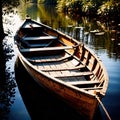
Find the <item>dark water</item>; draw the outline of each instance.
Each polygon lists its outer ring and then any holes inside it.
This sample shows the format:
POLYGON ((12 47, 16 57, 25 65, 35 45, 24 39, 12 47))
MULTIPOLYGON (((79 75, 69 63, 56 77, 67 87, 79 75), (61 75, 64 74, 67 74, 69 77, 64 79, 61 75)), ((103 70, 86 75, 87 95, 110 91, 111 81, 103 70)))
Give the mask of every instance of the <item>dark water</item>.
MULTIPOLYGON (((12 47, 10 48, 15 50, 13 46, 13 37, 17 28, 19 27, 21 23, 24 19, 26 14, 30 14, 31 18, 44 23, 47 24, 55 29, 58 29, 62 31, 67 34, 76 38, 85 44, 93 50, 100 58, 104 64, 107 70, 109 77, 109 84, 108 89, 106 95, 103 99, 102 101, 110 115, 112 119, 113 120, 119 120, 120 118, 120 109, 119 111, 120 105, 120 50, 120 35, 115 32, 112 32, 112 28, 111 26, 107 26, 108 23, 100 23, 98 20, 85 18, 80 18, 76 20, 71 19, 66 15, 61 14, 57 14, 53 6, 49 6, 45 7, 40 5, 33 5, 31 4, 29 5, 20 6, 17 10, 18 10, 18 14, 13 14, 4 16, 5 25, 4 27, 6 31, 7 32, 11 31, 10 32, 9 36, 6 38, 7 44, 11 46, 12 47), (91 32, 94 30, 100 30, 100 32, 105 32, 104 34, 100 35, 94 35, 96 34, 91 32), (75 26, 80 27, 80 29, 76 28, 75 27, 75 26)), ((73 110, 68 106, 62 102, 57 98, 53 97, 42 89, 43 88, 38 87, 38 85, 32 81, 30 77, 24 70, 21 65, 18 65, 22 67, 20 67, 14 70, 14 64, 16 59, 16 51, 15 51, 11 53, 15 55, 11 60, 9 60, 6 65, 10 67, 10 71, 17 73, 12 75, 15 76, 15 81, 20 84, 19 88, 21 93, 25 96, 24 101, 23 103, 21 96, 17 87, 13 87, 15 88, 15 97, 11 98, 12 100, 13 98, 13 104, 10 105, 10 113, 7 115, 9 120, 28 120, 32 119, 51 120, 65 119, 70 120, 82 120, 82 118, 73 110), (27 103, 25 107, 24 102, 27 103), (29 112, 31 114, 28 114, 28 110, 29 112)), ((105 120, 108 118, 106 116, 100 105, 100 113, 99 110, 96 119, 105 120)))

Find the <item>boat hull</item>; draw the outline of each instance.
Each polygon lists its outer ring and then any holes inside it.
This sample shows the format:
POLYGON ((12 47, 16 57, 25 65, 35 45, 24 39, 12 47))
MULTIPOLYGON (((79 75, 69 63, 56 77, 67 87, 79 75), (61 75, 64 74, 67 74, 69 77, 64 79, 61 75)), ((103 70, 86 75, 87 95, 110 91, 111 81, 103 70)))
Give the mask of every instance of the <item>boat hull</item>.
POLYGON ((85 118, 85 119, 92 120, 98 107, 99 103, 98 99, 97 101, 98 96, 101 101, 102 97, 103 96, 104 96, 106 92, 108 84, 108 76, 106 71, 100 59, 87 47, 73 38, 49 27, 31 20, 32 19, 27 19, 16 34, 15 39, 17 43, 17 47, 16 48, 18 55, 19 58, 21 62, 27 71, 39 85, 43 87, 60 98, 71 106, 85 118))
POLYGON ((66 84, 63 84, 52 79, 51 77, 47 76, 41 72, 37 70, 30 64, 26 60, 22 55, 23 54, 19 55, 19 58, 23 65, 27 71, 38 84, 43 87, 48 91, 60 98, 60 99, 64 101, 69 105, 75 109, 76 111, 77 112, 87 120, 92 120, 94 117, 96 111, 98 107, 98 103, 99 104, 96 98, 94 97, 96 96, 90 96, 90 95, 78 90, 75 90, 75 89, 65 85, 66 84))

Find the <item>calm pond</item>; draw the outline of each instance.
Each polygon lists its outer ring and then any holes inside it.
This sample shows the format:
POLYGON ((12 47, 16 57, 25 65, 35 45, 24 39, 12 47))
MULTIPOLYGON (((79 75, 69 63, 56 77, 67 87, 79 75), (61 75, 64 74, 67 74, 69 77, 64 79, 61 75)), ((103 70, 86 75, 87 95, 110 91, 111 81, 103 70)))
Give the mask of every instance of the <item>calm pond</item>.
MULTIPOLYGON (((4 29, 10 35, 5 38, 5 42, 7 42, 7 48, 14 49, 13 43, 14 45, 13 37, 16 31, 19 27, 25 18, 26 14, 27 14, 33 19, 46 24, 52 27, 52 28, 60 30, 65 33, 71 36, 76 38, 85 44, 95 52, 100 58, 104 64, 108 72, 109 78, 109 84, 106 96, 102 100, 102 101, 106 108, 112 119, 113 120, 120 120, 120 109, 119 111, 120 105, 120 32, 113 29, 114 25, 112 27, 113 22, 111 23, 102 23, 96 19, 80 18, 75 18, 64 15, 56 12, 54 6, 46 6, 34 4, 25 4, 27 5, 22 5, 16 10, 19 11, 15 14, 11 13, 10 15, 4 15, 4 29)), ((21 83, 20 87, 20 91, 19 93, 18 87, 14 87, 15 91, 13 96, 9 99, 12 99, 12 104, 6 106, 9 108, 10 112, 6 112, 9 120, 28 120, 37 118, 41 120, 56 120, 60 119, 75 120, 82 120, 82 118, 70 108, 62 102, 56 98, 52 97, 41 88, 36 85, 22 67, 14 71, 14 70, 14 66, 16 58, 16 51, 8 54, 13 57, 7 63, 7 68, 9 68, 15 78, 14 82, 18 81, 18 83, 21 83), (20 92, 25 96, 25 98, 21 98, 20 92), (16 77, 14 73, 14 72, 16 73, 16 77), (28 104, 24 104, 24 102, 27 103, 28 104)), ((106 120, 107 118, 102 108, 100 106, 100 110, 97 119, 106 120)), ((118 25, 119 29, 120 31, 120 26, 118 25)))

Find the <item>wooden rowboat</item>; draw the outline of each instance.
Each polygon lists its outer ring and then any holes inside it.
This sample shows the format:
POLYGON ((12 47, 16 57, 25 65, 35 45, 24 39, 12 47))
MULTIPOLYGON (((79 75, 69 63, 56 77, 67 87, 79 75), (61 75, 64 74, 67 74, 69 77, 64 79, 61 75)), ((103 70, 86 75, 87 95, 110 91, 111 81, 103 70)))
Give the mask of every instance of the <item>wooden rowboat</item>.
POLYGON ((15 35, 15 42, 17 46, 17 48, 18 56, 23 65, 28 72, 40 86, 42 86, 59 97, 71 106, 78 112, 82 115, 87 119, 92 120, 98 107, 99 103, 100 100, 105 96, 108 85, 108 76, 105 68, 100 59, 87 47, 83 44, 74 39, 69 36, 64 34, 59 31, 53 29, 41 23, 37 23, 36 21, 32 20, 28 17, 26 19, 15 35))

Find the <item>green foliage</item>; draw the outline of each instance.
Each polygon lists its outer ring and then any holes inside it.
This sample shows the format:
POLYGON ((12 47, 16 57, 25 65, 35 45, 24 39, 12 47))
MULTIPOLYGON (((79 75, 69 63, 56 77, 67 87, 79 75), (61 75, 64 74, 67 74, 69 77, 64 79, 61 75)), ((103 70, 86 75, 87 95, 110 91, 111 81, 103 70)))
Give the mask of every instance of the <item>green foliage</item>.
POLYGON ((2 7, 1 5, 3 14, 6 14, 11 12, 15 13, 14 12, 13 8, 19 6, 20 2, 20 0, 3 0, 1 1, 2 7))
POLYGON ((115 14, 120 14, 120 1, 118 0, 57 0, 57 4, 58 2, 57 7, 58 11, 60 11, 67 12, 71 14, 75 13, 79 13, 81 14, 83 13, 87 15, 89 14, 89 15, 93 14, 98 15, 113 14, 115 13, 113 12, 118 12, 115 14))
POLYGON ((57 0, 57 8, 59 12, 64 12, 66 7, 67 7, 67 4, 69 4, 69 2, 67 3, 68 0, 65 1, 65 0, 57 0), (67 3, 67 4, 66 4, 67 3))
POLYGON ((109 0, 111 1, 104 2, 100 7, 98 10, 98 14, 101 15, 105 16, 106 15, 115 15, 119 13, 120 15, 120 2, 116 2, 115 0, 109 0))
POLYGON ((96 4, 90 1, 84 1, 86 0, 83 1, 82 12, 89 14, 91 13, 91 14, 95 12, 96 8, 96 4))
POLYGON ((82 4, 82 1, 80 0, 58 0, 57 2, 58 4, 57 5, 58 11, 63 11, 71 13, 71 14, 75 12, 76 13, 80 13, 82 4))
POLYGON ((13 7, 17 7, 20 3, 20 1, 18 0, 1 0, 2 6, 3 7, 9 7, 9 6, 13 7))

